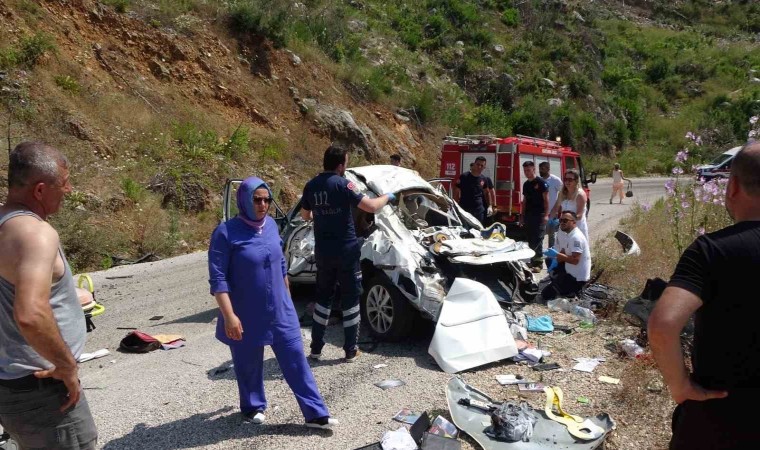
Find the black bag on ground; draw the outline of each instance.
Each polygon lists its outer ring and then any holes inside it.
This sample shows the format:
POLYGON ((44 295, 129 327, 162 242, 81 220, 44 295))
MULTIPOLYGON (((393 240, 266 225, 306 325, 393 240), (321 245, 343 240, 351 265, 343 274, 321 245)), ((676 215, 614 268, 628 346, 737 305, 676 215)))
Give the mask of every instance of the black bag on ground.
POLYGON ((156 339, 145 333, 136 330, 131 332, 120 341, 119 350, 131 353, 146 353, 161 348, 161 343, 156 339))

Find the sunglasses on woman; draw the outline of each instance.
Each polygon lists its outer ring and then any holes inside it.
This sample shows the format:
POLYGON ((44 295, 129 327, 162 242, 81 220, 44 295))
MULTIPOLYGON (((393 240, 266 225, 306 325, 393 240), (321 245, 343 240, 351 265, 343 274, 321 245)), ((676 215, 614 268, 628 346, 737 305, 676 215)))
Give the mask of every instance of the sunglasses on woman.
POLYGON ((253 197, 253 202, 256 204, 270 204, 272 200, 271 198, 265 197, 253 197))

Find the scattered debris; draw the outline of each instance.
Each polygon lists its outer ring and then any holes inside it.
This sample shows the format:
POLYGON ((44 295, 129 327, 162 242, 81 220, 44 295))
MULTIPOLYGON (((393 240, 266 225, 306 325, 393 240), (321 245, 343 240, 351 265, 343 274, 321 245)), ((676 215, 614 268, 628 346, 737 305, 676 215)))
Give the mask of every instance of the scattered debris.
POLYGON ((406 428, 402 427, 394 431, 388 431, 383 435, 381 443, 383 450, 415 450, 418 448, 416 443, 406 428))
POLYGON ((154 316, 149 319, 151 321, 155 321, 160 320, 165 316, 159 315, 158 316, 154 316))
POLYGON ((396 379, 389 379, 373 384, 376 386, 384 390, 386 390, 392 388, 403 386, 406 384, 404 381, 396 379))
POLYGON ((577 402, 584 404, 589 404, 589 402, 590 402, 588 398, 583 396, 579 396, 578 398, 577 396, 577 402))
POLYGON ((374 369, 378 369, 382 368, 387 367, 387 364, 378 364, 373 366, 374 369))
POLYGON ((85 353, 81 354, 77 361, 81 363, 106 356, 106 355, 110 354, 109 350, 104 348, 91 353, 85 353))
POLYGON ((533 383, 522 384, 518 386, 518 390, 522 392, 543 392, 545 387, 544 384, 540 383, 535 383, 531 382, 533 383))
POLYGON ((502 309, 490 289, 481 283, 463 278, 456 278, 444 300, 434 335, 428 350, 441 368, 448 373, 453 373, 512 357, 518 354, 517 347, 502 309))
POLYGON ((121 279, 126 279, 133 278, 134 275, 126 275, 122 276, 107 276, 104 278, 110 280, 121 279))
POLYGON ((421 417, 421 413, 414 412, 409 408, 403 408, 397 412, 393 419, 399 422, 409 424, 413 424, 421 417))
POLYGON ((601 376, 597 379, 600 381, 605 383, 614 384, 616 385, 619 384, 619 379, 606 376, 601 376))
POLYGON ((533 366, 532 365, 532 369, 538 371, 547 371, 552 370, 559 369, 562 367, 557 363, 555 362, 553 363, 538 364, 533 366))
POLYGON ((601 363, 604 362, 604 358, 587 358, 582 357, 578 358, 573 359, 579 363, 573 366, 573 370, 581 371, 583 372, 592 373, 595 368, 601 363))
POLYGON ((624 253, 627 255, 640 255, 641 253, 640 248, 633 238, 627 234, 617 230, 614 236, 617 241, 622 245, 624 253))

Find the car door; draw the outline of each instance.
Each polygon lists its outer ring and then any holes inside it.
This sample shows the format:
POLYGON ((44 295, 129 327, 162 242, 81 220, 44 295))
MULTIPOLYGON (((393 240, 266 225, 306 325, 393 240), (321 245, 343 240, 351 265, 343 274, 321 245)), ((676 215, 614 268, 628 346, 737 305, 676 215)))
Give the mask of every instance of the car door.
MULTIPOLYGON (((310 223, 304 222, 300 215, 300 201, 286 214, 273 198, 274 208, 269 212, 277 224, 283 245, 283 249, 288 265, 288 272, 290 280, 296 282, 315 282, 316 270, 313 253, 313 231, 310 223)), ((223 209, 222 220, 225 221, 236 216, 238 212, 236 197, 238 189, 243 179, 228 179, 225 184, 223 196, 223 209)))

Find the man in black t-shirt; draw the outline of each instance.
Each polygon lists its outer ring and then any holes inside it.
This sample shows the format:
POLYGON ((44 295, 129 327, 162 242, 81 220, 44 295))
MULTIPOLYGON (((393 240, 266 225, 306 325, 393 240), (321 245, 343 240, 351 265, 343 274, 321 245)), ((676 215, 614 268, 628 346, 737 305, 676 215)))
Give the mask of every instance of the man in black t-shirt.
POLYGON ((483 174, 486 164, 486 158, 482 156, 478 156, 470 168, 470 172, 464 173, 456 180, 454 188, 454 199, 459 203, 462 208, 484 224, 487 216, 487 209, 490 204, 490 196, 493 189, 493 182, 483 174))
POLYGON ((542 258, 543 250, 543 243, 549 210, 548 197, 548 185, 542 178, 536 177, 535 162, 526 160, 523 164, 523 169, 526 180, 522 186, 523 200, 521 203, 521 212, 519 221, 519 225, 526 229, 528 244, 536 253, 531 262, 533 272, 540 272, 543 262, 542 258))
POLYGON ((760 268, 760 141, 748 144, 735 156, 726 192, 726 208, 736 223, 719 231, 698 237, 682 255, 668 286, 659 300, 649 319, 648 334, 653 354, 673 398, 678 405, 673 414, 671 449, 726 449, 753 448, 760 440, 760 429, 754 412, 760 399, 760 330, 756 322, 760 314, 760 300, 757 287, 757 275, 760 268), (694 347, 692 353, 692 373, 685 365, 681 347, 680 334, 693 313, 695 317, 694 347))

